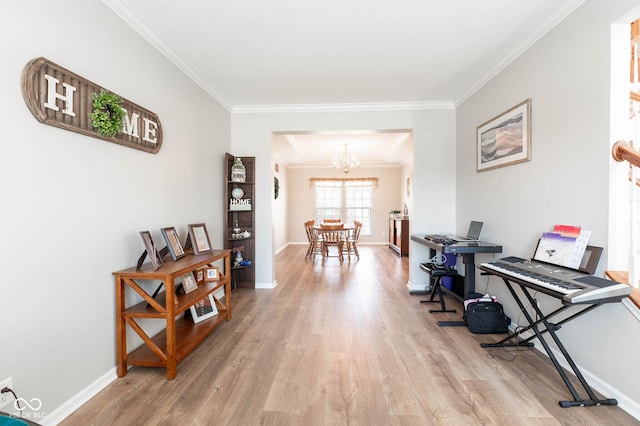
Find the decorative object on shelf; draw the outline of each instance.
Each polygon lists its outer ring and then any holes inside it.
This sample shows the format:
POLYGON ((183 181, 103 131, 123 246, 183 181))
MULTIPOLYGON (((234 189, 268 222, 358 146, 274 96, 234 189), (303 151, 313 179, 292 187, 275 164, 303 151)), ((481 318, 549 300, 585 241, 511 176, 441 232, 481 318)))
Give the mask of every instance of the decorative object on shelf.
POLYGON ((484 171, 523 162, 530 161, 531 145, 530 135, 531 123, 530 115, 531 105, 531 99, 528 99, 477 127, 477 171, 484 171))
POLYGON ((212 267, 206 267, 204 270, 204 281, 207 282, 218 281, 220 278, 219 268, 215 266, 210 266, 212 267))
POLYGON ((185 255, 184 249, 181 244, 176 231, 174 227, 168 227, 166 228, 162 228, 161 232, 165 241, 167 245, 168 250, 174 262, 185 255))
POLYGON ((139 231, 145 246, 145 250, 139 259, 137 265, 137 269, 140 269, 145 258, 148 255, 151 261, 151 263, 154 269, 155 270, 159 269, 163 264, 162 258, 159 254, 154 243, 149 231, 139 231))
POLYGON ((231 194, 234 199, 242 199, 244 195, 244 192, 242 188, 238 187, 237 187, 233 189, 231 194))
POLYGON ((241 229, 239 228, 234 228, 233 231, 232 235, 231 233, 231 238, 238 239, 243 238, 243 233, 241 229))
POLYGON ((38 122, 131 148, 154 154, 160 150, 163 137, 162 127, 156 114, 131 102, 64 68, 40 56, 30 61, 23 70, 21 82, 23 97, 28 108, 38 122))
POLYGON ((350 172, 353 168, 358 168, 360 164, 353 155, 349 156, 347 150, 347 144, 344 144, 344 152, 340 158, 338 157, 334 158, 333 167, 340 170, 346 174, 350 172))
POLYGON ((231 169, 231 181, 234 182, 244 183, 246 179, 246 171, 245 167, 242 162, 240 157, 235 157, 233 165, 231 169))
POLYGON ((187 294, 192 292, 198 288, 197 282, 193 275, 191 274, 186 274, 181 277, 184 292, 187 294))
POLYGON ((279 195, 279 181, 277 177, 274 177, 274 199, 277 199, 279 195))
POLYGON ((218 314, 218 311, 213 295, 209 294, 206 298, 202 299, 192 306, 190 308, 190 312, 191 312, 194 323, 197 323, 209 318, 218 314))
POLYGON ((203 223, 198 224, 188 224, 188 234, 187 243, 185 244, 185 248, 193 247, 193 251, 195 255, 198 255, 212 252, 212 248, 208 233, 206 227, 207 226, 203 223))
POLYGON ((393 218, 400 218, 402 212, 400 211, 402 210, 394 209, 389 212, 390 217, 393 218))
POLYGON ((107 137, 112 137, 121 132, 123 128, 123 120, 125 116, 125 111, 122 107, 122 98, 115 94, 109 92, 102 88, 99 93, 93 93, 92 98, 92 102, 93 110, 90 115, 93 126, 100 135, 107 137))
POLYGON ((234 267, 242 266, 241 265, 241 264, 244 260, 242 253, 245 248, 244 246, 237 246, 232 249, 235 254, 234 259, 234 267))
POLYGON ((230 199, 229 202, 229 210, 240 211, 248 211, 252 210, 251 199, 247 198, 245 199, 230 199))
POLYGON ((407 218, 408 216, 408 209, 406 203, 404 203, 403 206, 403 218, 407 218))
POLYGON ((194 273, 195 278, 198 285, 202 284, 205 280, 205 272, 206 268, 198 268, 194 273))
POLYGON ((243 238, 249 238, 251 235, 252 234, 248 231, 245 231, 241 234, 243 238))

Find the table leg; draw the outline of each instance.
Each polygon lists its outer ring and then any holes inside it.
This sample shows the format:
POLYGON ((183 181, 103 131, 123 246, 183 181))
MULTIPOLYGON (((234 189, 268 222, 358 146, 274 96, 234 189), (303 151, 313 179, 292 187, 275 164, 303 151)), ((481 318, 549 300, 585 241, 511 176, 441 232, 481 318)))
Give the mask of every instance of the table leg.
POLYGON ((126 355, 126 331, 125 322, 122 314, 125 310, 124 293, 124 281, 120 276, 116 276, 116 343, 117 365, 117 375, 119 378, 123 377, 127 374, 126 355))

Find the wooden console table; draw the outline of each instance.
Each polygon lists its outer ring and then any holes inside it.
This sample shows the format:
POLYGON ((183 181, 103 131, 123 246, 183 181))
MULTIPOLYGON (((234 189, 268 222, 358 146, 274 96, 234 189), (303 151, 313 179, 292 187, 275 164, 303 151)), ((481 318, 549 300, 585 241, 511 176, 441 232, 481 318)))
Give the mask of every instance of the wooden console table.
POLYGON ((151 367, 163 367, 167 369, 167 379, 175 379, 177 372, 177 364, 181 361, 210 333, 224 320, 231 320, 231 310, 230 249, 219 249, 207 254, 195 255, 189 253, 184 257, 174 262, 170 261, 155 271, 149 263, 144 264, 139 270, 135 267, 115 272, 116 298, 116 331, 117 375, 123 378, 127 373, 128 365, 151 367), (201 283, 194 292, 175 294, 175 279, 219 260, 223 260, 224 268, 218 281, 201 283), (225 299, 224 304, 214 297, 218 310, 218 315, 197 323, 190 318, 175 318, 196 303, 221 287, 225 288, 225 299), (165 321, 165 330, 150 338, 137 321, 144 318, 149 319, 159 319, 165 321), (156 280, 162 282, 166 291, 158 294, 155 298, 142 288, 137 281, 156 280), (140 337, 144 344, 127 354, 126 325, 130 326, 140 337), (131 307, 125 307, 126 289, 132 290, 145 300, 131 307))

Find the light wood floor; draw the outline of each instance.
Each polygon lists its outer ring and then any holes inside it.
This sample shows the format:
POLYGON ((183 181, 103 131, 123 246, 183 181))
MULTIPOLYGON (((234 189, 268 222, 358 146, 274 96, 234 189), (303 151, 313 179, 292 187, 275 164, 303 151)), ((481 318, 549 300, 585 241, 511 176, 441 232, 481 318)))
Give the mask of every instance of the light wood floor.
POLYGON ((471 334, 463 327, 440 328, 435 324, 438 319, 460 320, 460 314, 429 314, 426 306, 419 304, 421 296, 409 295, 406 287, 408 259, 400 258, 385 246, 361 246, 361 260, 340 265, 337 259, 330 259, 324 263, 304 261, 305 246, 291 246, 276 257, 277 285, 275 290, 236 290, 232 295, 233 319, 221 325, 190 355, 179 365, 177 379, 168 382, 163 369, 131 368, 127 376, 114 382, 67 419, 62 425, 458 425, 636 425, 640 423, 616 406, 560 408, 557 401, 570 399, 570 395, 549 360, 532 349, 491 351, 480 347, 479 342, 491 340, 492 336, 471 334))

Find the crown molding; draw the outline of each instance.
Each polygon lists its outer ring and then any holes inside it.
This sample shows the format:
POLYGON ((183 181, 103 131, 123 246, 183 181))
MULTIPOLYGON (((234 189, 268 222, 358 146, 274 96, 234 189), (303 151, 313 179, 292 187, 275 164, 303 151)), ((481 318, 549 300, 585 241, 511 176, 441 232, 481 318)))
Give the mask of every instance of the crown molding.
POLYGON ((467 89, 463 94, 453 102, 456 108, 462 104, 485 85, 498 75, 502 71, 515 60, 523 54, 531 47, 585 2, 587 0, 575 0, 565 4, 546 19, 535 31, 530 34, 520 43, 498 62, 474 84, 467 89))
POLYGON ((279 113, 302 112, 356 112, 379 111, 421 110, 446 109, 455 109, 455 104, 451 101, 437 101, 433 102, 392 102, 370 103, 351 103, 329 104, 283 104, 261 105, 236 105, 230 110, 234 114, 259 113, 279 113))
POLYGON ((102 0, 103 3, 190 78, 225 109, 233 114, 287 113, 302 112, 358 112, 455 109, 463 103, 506 68, 510 64, 587 0, 575 0, 565 4, 551 15, 548 19, 497 63, 474 84, 455 100, 446 101, 412 102, 347 103, 329 104, 278 104, 256 105, 233 105, 226 101, 216 88, 211 85, 161 36, 140 15, 136 13, 122 0, 102 0))
POLYGON ((201 74, 194 69, 166 40, 157 33, 149 23, 121 0, 102 0, 104 4, 108 7, 118 16, 133 29, 137 32, 155 48, 166 57, 180 70, 184 73, 223 107, 228 111, 232 111, 232 106, 221 96, 219 92, 204 79, 201 74))

